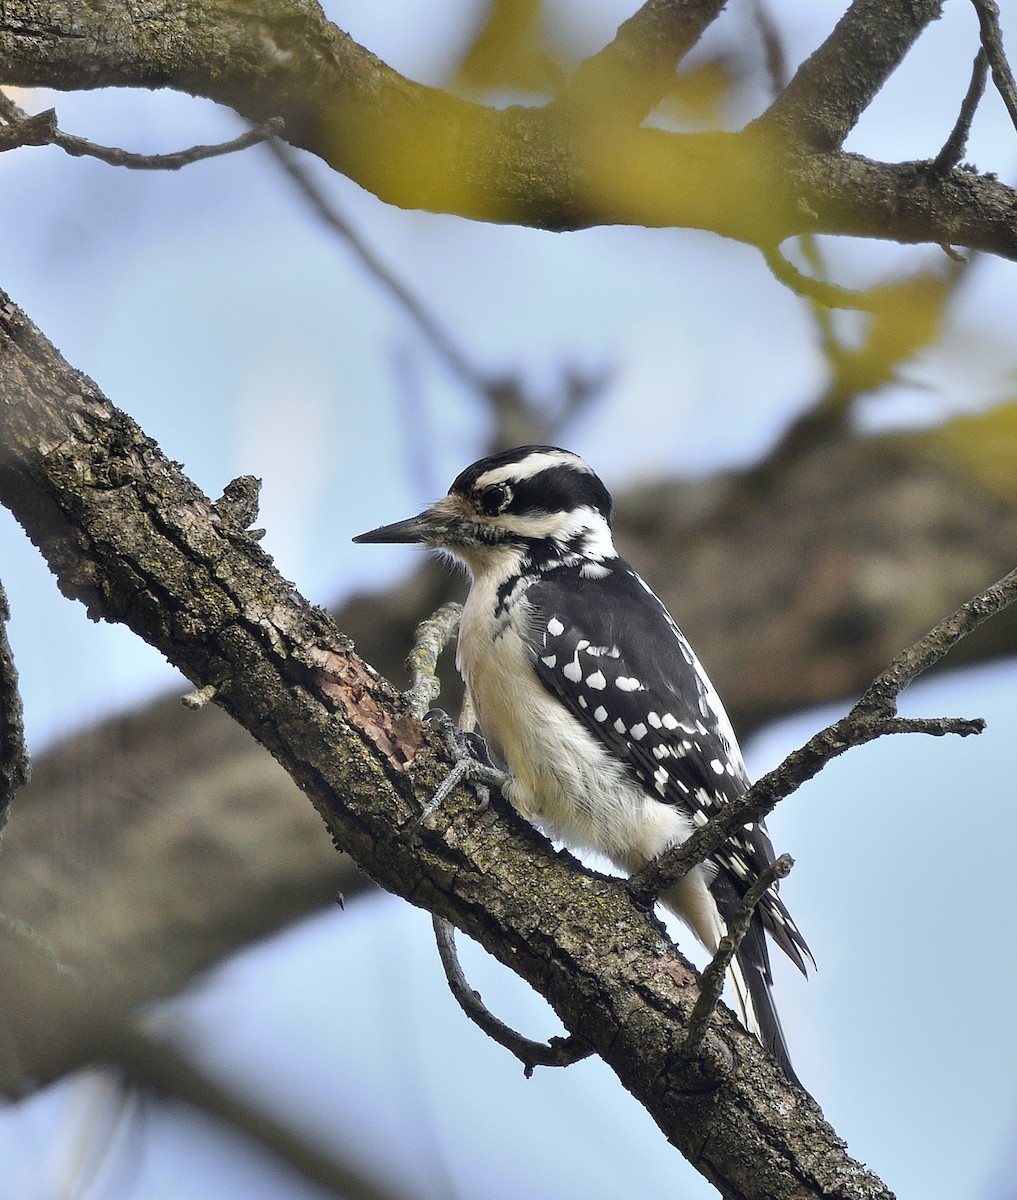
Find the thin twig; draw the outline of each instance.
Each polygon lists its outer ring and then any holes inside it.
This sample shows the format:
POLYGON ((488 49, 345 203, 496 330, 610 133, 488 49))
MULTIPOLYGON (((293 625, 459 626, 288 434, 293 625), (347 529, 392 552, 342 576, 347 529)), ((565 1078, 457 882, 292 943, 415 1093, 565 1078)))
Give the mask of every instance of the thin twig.
POLYGON ((697 1053, 705 1037, 710 1021, 722 994, 727 972, 750 926, 755 909, 774 883, 787 877, 793 865, 793 859, 784 853, 761 872, 740 901, 727 927, 726 933, 720 942, 716 953, 700 976, 699 995, 688 1023, 684 1048, 689 1057, 697 1053))
MULTIPOLYGON (((786 49, 777 24, 765 0, 753 0, 752 10, 763 48, 772 97, 776 99, 789 81, 786 49)), ((824 357, 836 375, 837 366, 844 358, 845 348, 837 339, 830 307, 813 296, 802 296, 807 300, 811 314, 817 328, 824 357)), ((829 272, 818 240, 812 233, 806 232, 798 235, 797 244, 812 273, 812 278, 828 284, 829 272)), ((813 410, 818 418, 810 421, 810 431, 821 425, 826 431, 834 427, 846 412, 846 401, 841 412, 831 411, 840 392, 835 378, 826 395, 813 410)), ((793 427, 788 432, 792 441, 797 441, 793 427)), ((781 463, 785 457, 778 453, 781 463)))
POLYGON ((973 62, 971 78, 954 127, 939 153, 929 166, 929 173, 934 176, 942 176, 956 166, 965 153, 972 123, 979 104, 983 97, 988 75, 988 58, 984 46, 979 48, 973 62))
POLYGON ((1006 107, 1012 122, 1017 130, 1017 86, 1003 47, 1002 34, 999 22, 999 8, 995 0, 972 0, 978 17, 982 47, 986 54, 991 68, 993 81, 1006 107))
POLYGON ((936 663, 961 640, 990 618, 996 615, 1017 599, 1017 568, 973 597, 896 657, 891 663, 869 686, 852 710, 850 716, 861 715, 890 717, 896 714, 896 699, 906 686, 936 663))
MULTIPOLYGON (((537 398, 530 396, 517 376, 490 374, 474 363, 447 330, 428 310, 425 304, 370 247, 332 201, 322 191, 292 148, 279 141, 270 141, 269 149, 323 222, 344 241, 368 272, 379 282, 414 323, 437 356, 464 385, 476 392, 491 412, 494 426, 492 448, 556 440, 564 427, 586 411, 603 390, 608 377, 604 370, 586 374, 566 370, 561 387, 561 398, 555 410, 546 412, 537 398)), ((411 462, 420 457, 415 442, 411 462)))
POLYGON ((280 136, 284 130, 282 118, 273 118, 227 142, 211 145, 196 145, 180 151, 164 154, 142 154, 94 143, 84 138, 68 134, 59 129, 55 110, 51 109, 29 117, 7 94, 0 93, 0 117, 6 124, 0 128, 0 151, 28 145, 55 145, 74 157, 92 157, 111 165, 136 170, 178 170, 195 162, 237 152, 280 136))
POLYGON ((411 678, 411 684, 404 694, 414 716, 421 720, 439 697, 441 688, 437 673, 438 660, 445 646, 457 633, 463 606, 455 602, 447 602, 418 626, 414 645, 406 661, 406 666, 411 678))
MULTIPOLYGON (((776 99, 789 81, 787 53, 777 24, 765 0, 753 0, 752 12, 762 43, 772 99, 776 99)), ((806 296, 809 301, 812 315, 817 326, 826 359, 832 363, 840 357, 842 348, 836 339, 829 306, 806 296)), ((798 245, 815 278, 826 278, 828 271, 817 238, 807 231, 797 237, 798 245)))
POLYGON ((775 99, 789 82, 787 67, 787 54, 776 23, 771 12, 763 0, 754 0, 751 6, 754 21, 759 32, 764 52, 767 73, 769 77, 772 96, 775 99))
POLYGON ((210 145, 196 145, 177 152, 162 154, 140 154, 113 147, 102 146, 58 130, 52 142, 73 157, 93 157, 110 165, 137 170, 178 170, 199 161, 234 153, 279 137, 285 129, 281 118, 273 118, 227 142, 210 145))
POLYGON ((847 715, 818 732, 802 747, 788 755, 778 767, 761 777, 737 800, 725 806, 685 842, 669 850, 629 879, 628 885, 633 894, 647 901, 685 876, 695 865, 706 860, 740 826, 764 818, 778 803, 820 772, 831 760, 851 748, 891 734, 920 733, 932 736, 971 736, 984 731, 985 721, 979 718, 904 718, 897 716, 897 699, 906 686, 937 662, 964 637, 1017 599, 1017 570, 1013 571, 960 607, 893 660, 869 686, 847 715))
POLYGON ((869 312, 878 310, 883 304, 876 289, 861 291, 843 288, 803 274, 788 260, 781 253, 778 246, 762 246, 761 249, 766 262, 774 276, 797 294, 827 308, 842 309, 869 312))
POLYGON ((466 1015, 488 1035, 518 1058, 523 1063, 525 1076, 529 1077, 536 1066, 561 1067, 569 1066, 591 1055, 594 1051, 585 1041, 573 1035, 563 1038, 556 1037, 545 1043, 525 1038, 495 1017, 482 1002, 478 993, 471 989, 459 962, 455 944, 455 928, 446 919, 434 916, 433 923, 439 954, 451 992, 466 1015))

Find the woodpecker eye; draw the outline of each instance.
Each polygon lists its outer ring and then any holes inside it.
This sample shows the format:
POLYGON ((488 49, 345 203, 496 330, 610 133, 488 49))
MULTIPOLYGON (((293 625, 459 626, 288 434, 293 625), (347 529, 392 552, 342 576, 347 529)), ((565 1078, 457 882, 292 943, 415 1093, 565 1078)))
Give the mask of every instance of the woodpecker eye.
POLYGON ((495 484, 483 489, 478 496, 478 502, 481 512, 488 516, 495 516, 504 511, 512 499, 512 490, 505 484, 495 484))

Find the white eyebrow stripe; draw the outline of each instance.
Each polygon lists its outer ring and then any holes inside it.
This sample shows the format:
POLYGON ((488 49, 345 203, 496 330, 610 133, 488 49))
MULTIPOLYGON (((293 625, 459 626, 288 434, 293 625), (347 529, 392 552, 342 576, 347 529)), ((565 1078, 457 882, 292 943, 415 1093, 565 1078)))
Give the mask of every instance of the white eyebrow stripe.
POLYGON ((581 473, 593 474, 591 468, 578 456, 566 451, 533 453, 520 460, 491 469, 479 476, 473 486, 474 490, 480 490, 493 484, 530 479, 543 471, 554 467, 567 466, 581 473))

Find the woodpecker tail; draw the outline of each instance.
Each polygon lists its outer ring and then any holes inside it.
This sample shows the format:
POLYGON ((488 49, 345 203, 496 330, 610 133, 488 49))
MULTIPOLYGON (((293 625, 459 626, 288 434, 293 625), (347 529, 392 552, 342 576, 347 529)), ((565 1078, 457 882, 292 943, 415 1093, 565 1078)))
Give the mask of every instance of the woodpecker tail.
MULTIPOLYGON (((728 978, 742 1023, 755 1034, 760 1042, 776 1059, 789 1079, 800 1086, 800 1082, 792 1067, 786 1043, 771 993, 772 979, 763 917, 758 907, 753 914, 749 928, 728 971, 728 978)), ((700 871, 694 870, 660 896, 660 901, 682 918, 710 953, 714 955, 743 894, 725 873, 718 874, 707 888, 700 871)))
POLYGON ((759 1041, 775 1058, 790 1081, 802 1087, 791 1063, 789 1053, 771 990, 772 981, 763 923, 757 912, 736 956, 736 960, 749 995, 751 1010, 751 1025, 759 1041))
POLYGON ((741 1022, 775 1058, 788 1078, 798 1086, 802 1086, 792 1066, 787 1045, 772 994, 770 966, 762 921, 755 917, 728 971, 728 978, 741 1022))

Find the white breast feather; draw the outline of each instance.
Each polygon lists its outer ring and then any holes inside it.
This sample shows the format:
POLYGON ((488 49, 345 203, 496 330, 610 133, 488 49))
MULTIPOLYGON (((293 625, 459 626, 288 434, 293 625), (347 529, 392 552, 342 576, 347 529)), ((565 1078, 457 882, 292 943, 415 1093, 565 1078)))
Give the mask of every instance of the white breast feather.
POLYGON ((609 857, 621 870, 634 871, 671 844, 687 839, 693 823, 675 807, 654 799, 633 780, 624 766, 547 691, 532 669, 530 652, 517 622, 526 619, 526 602, 519 603, 496 638, 491 639, 496 585, 481 578, 473 586, 463 612, 457 659, 486 740, 512 776, 507 796, 521 814, 574 849, 592 850, 609 857))

